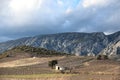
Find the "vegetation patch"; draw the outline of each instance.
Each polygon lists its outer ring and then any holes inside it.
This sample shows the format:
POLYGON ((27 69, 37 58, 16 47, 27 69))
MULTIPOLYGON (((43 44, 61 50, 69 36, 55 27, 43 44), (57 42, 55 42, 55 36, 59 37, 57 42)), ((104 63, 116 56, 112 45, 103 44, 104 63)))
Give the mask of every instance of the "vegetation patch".
POLYGON ((43 48, 39 48, 28 46, 17 46, 19 47, 15 47, 1 54, 0 55, 0 60, 1 58, 10 57, 23 56, 27 56, 27 58, 29 54, 29 57, 38 57, 51 56, 59 56, 70 55, 68 53, 58 52, 54 50, 50 50, 43 48))

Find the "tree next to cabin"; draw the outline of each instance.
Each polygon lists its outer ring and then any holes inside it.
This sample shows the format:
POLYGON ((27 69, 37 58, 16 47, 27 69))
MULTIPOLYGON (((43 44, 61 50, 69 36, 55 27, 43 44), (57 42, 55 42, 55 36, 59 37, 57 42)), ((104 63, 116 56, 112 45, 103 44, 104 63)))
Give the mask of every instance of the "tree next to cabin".
POLYGON ((57 60, 53 60, 48 62, 48 66, 52 68, 53 69, 54 68, 57 63, 58 65, 58 61, 57 60))

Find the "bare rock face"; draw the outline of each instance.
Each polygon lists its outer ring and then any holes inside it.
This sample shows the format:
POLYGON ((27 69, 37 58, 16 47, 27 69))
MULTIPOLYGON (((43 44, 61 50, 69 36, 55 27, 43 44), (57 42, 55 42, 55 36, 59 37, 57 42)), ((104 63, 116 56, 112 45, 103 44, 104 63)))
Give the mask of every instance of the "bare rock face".
MULTIPOLYGON (((32 37, 28 37, 15 40, 5 42, 1 43, 0 44, 0 51, 1 53, 5 51, 13 48, 13 47, 25 45, 28 46, 38 47, 45 48, 51 50, 55 50, 59 52, 63 52, 72 54, 81 55, 96 55, 98 54, 103 50, 104 54, 105 53, 103 49, 107 48, 106 49, 108 50, 106 52, 111 52, 108 54, 116 54, 116 53, 109 51, 110 50, 108 46, 111 46, 114 42, 114 41, 118 40, 119 43, 120 38, 118 38, 120 35, 120 31, 110 35, 106 35, 102 32, 88 33, 79 33, 75 32, 69 33, 60 33, 56 34, 42 35, 32 37)), ((116 51, 119 52, 119 50, 116 51)), ((117 45, 119 45, 118 43, 117 45)))
POLYGON ((104 55, 108 55, 110 58, 120 58, 120 33, 119 33, 119 36, 118 33, 114 34, 114 36, 113 36, 115 40, 114 41, 112 41, 109 43, 108 46, 99 53, 104 55), (114 37, 115 36, 118 35, 117 37, 114 37))
POLYGON ((100 54, 112 56, 119 55, 120 53, 120 41, 116 42, 118 43, 110 43, 104 50, 100 52, 100 54))

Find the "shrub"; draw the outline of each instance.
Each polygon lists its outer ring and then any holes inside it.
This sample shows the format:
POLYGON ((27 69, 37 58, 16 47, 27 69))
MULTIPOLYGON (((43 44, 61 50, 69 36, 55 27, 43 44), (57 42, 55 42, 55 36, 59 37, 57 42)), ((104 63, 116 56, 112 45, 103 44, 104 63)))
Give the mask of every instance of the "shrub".
POLYGON ((98 55, 97 58, 97 60, 105 60, 109 59, 107 55, 98 55))
POLYGON ((105 60, 109 58, 108 57, 107 55, 103 55, 103 59, 105 60))
POLYGON ((48 66, 52 68, 53 69, 54 68, 57 63, 58 65, 58 61, 56 60, 51 60, 53 61, 49 61, 48 66))
POLYGON ((97 57, 97 60, 101 60, 102 58, 101 54, 100 56, 99 54, 97 57))

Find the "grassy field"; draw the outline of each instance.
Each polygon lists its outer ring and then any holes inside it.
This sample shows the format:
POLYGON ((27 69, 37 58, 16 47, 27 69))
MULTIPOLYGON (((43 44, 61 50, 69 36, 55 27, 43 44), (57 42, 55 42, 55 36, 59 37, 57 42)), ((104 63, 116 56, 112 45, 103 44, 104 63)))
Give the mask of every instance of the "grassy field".
POLYGON ((34 74, 32 75, 4 75, 0 76, 0 80, 120 80, 120 75, 115 75, 117 76, 113 75, 102 75, 98 74, 100 75, 93 74, 95 75, 89 74, 34 74))
POLYGON ((27 79, 32 78, 48 78, 46 77, 51 78, 65 76, 76 76, 78 74, 33 74, 31 75, 4 75, 0 76, 2 78, 7 78, 5 77, 12 78, 27 78, 25 79, 29 78, 27 79))
POLYGON ((31 58, 27 58, 16 60, 15 58, 15 60, 11 58, 11 59, 12 60, 8 59, 10 61, 5 60, 5 63, 4 60, 1 60, 0 63, 0 80, 120 80, 120 62, 118 62, 110 60, 97 60, 94 58, 90 57, 86 57, 68 56, 55 56, 51 57, 47 57, 31 58), (48 61, 53 60, 55 59, 58 60, 58 65, 65 66, 63 67, 68 67, 72 68, 72 69, 71 73, 69 73, 61 74, 60 72, 56 72, 55 70, 48 67, 48 61), (10 66, 11 65, 13 66, 10 66))

